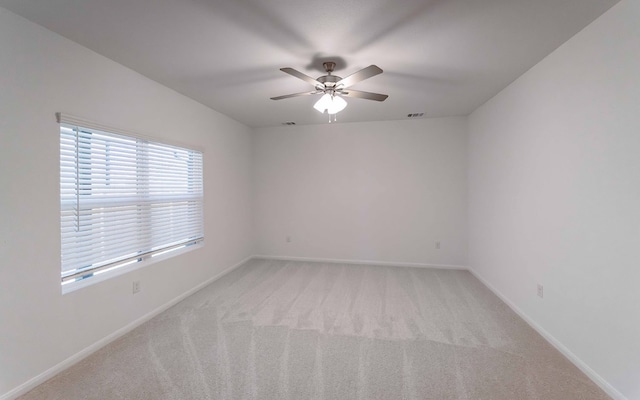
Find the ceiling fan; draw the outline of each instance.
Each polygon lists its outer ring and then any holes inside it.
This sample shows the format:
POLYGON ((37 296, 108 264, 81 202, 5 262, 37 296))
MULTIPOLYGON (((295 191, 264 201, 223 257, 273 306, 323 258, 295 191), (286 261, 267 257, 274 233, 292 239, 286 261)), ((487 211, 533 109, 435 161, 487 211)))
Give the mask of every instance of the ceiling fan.
POLYGON ((308 95, 323 94, 321 98, 313 107, 324 114, 326 110, 328 114, 333 115, 345 108, 347 104, 343 97, 352 97, 378 101, 384 101, 389 95, 367 92, 349 89, 354 84, 379 74, 384 71, 375 65, 371 65, 344 78, 332 74, 336 64, 333 62, 324 62, 323 65, 327 74, 319 77, 315 79, 292 68, 281 68, 282 71, 306 82, 314 86, 315 90, 304 92, 285 95, 271 98, 273 100, 279 100, 288 98, 308 95))

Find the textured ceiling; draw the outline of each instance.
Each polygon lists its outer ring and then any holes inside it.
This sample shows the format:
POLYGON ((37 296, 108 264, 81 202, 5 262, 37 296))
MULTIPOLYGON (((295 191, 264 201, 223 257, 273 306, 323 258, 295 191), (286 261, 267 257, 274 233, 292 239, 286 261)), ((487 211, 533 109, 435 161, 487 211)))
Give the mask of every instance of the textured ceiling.
POLYGON ((0 0, 0 5, 239 121, 253 127, 273 126, 289 120, 301 124, 326 123, 329 119, 312 108, 316 95, 273 101, 269 97, 310 90, 311 86, 278 70, 282 67, 293 67, 315 78, 322 75, 322 60, 337 61, 336 75, 345 76, 371 64, 380 66, 385 73, 354 85, 353 89, 389 94, 389 98, 383 103, 359 99, 347 99, 348 107, 338 115, 339 122, 404 119, 408 113, 423 112, 425 117, 466 115, 486 101, 617 2, 612 0, 327 0, 314 2, 294 0, 0 0))

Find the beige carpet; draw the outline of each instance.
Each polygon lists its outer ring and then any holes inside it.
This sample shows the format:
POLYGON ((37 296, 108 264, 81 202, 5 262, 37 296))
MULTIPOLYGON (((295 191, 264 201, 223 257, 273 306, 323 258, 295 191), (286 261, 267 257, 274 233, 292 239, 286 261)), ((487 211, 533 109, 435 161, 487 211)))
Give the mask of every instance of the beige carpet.
POLYGON ((546 342, 474 277, 465 271, 253 260, 27 394, 22 399, 392 399, 592 400, 608 398, 599 388, 546 342))

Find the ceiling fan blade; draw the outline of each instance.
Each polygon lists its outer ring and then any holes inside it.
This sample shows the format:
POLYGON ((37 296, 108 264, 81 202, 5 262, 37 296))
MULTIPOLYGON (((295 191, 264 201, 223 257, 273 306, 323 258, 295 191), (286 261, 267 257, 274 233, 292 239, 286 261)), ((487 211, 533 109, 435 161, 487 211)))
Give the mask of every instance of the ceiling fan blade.
POLYGON ((360 91, 348 89, 340 92, 344 97, 353 97, 371 100, 379 101, 383 101, 388 98, 388 95, 383 94, 360 91))
POLYGON ((384 71, 375 65, 371 65, 346 77, 337 82, 336 81, 336 86, 342 86, 344 89, 356 83, 374 76, 379 74, 384 71))
POLYGON ((324 85, 320 82, 315 79, 292 68, 285 67, 287 68, 281 68, 280 70, 293 76, 305 81, 305 82, 309 83, 315 87, 319 86, 324 87, 324 85))
POLYGON ((271 100, 279 100, 288 98, 301 96, 310 95, 321 93, 323 92, 319 91, 312 91, 310 92, 305 92, 297 93, 286 95, 279 96, 275 97, 272 97, 271 100))

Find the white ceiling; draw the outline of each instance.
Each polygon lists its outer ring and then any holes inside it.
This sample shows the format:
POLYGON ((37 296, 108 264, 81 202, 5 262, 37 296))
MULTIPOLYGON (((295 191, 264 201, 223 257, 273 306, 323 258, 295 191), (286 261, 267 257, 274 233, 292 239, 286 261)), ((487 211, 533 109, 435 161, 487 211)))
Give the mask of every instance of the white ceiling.
POLYGON ((426 117, 467 115, 620 0, 325 0, 312 2, 303 0, 0 0, 0 5, 239 121, 252 127, 273 126, 289 120, 301 124, 326 123, 329 119, 312 108, 316 95, 273 101, 269 97, 314 89, 310 85, 280 71, 280 67, 292 67, 315 78, 321 75, 322 60, 337 60, 336 74, 343 77, 371 64, 380 66, 385 73, 354 85, 353 89, 389 94, 389 98, 383 103, 360 99, 347 99, 349 106, 338 115, 339 122, 371 121, 404 119, 408 113, 424 112, 426 117))

